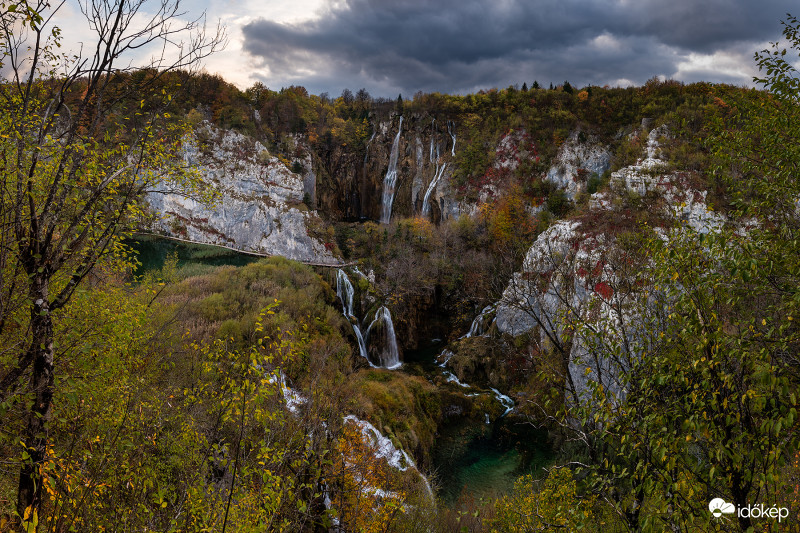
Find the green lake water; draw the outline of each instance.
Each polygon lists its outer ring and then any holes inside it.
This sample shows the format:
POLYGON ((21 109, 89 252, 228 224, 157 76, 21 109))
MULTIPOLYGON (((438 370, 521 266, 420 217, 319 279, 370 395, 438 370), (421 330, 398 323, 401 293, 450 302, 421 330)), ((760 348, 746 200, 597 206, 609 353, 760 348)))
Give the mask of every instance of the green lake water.
POLYGON ((550 463, 552 454, 547 443, 546 432, 534 428, 523 421, 512 416, 502 418, 489 424, 461 419, 440 428, 433 452, 435 475, 440 497, 447 503, 453 503, 461 496, 475 499, 496 497, 511 492, 518 477, 528 474, 538 477, 542 475, 542 467, 550 463))
MULTIPOLYGON (((447 504, 453 504, 462 496, 475 499, 492 498, 509 493, 520 476, 531 474, 538 478, 544 475, 542 468, 552 463, 554 454, 547 440, 547 432, 535 428, 524 420, 511 414, 487 424, 482 420, 473 420, 459 416, 440 426, 432 452, 433 476, 440 498, 447 504)), ((432 342, 418 350, 405 352, 402 370, 413 375, 429 376, 438 375, 444 370, 436 365, 436 358, 447 345, 442 342, 432 342)))
POLYGON ((177 257, 177 266, 182 277, 204 273, 214 267, 224 265, 243 266, 260 259, 259 257, 237 252, 220 247, 187 243, 153 236, 140 235, 125 241, 137 254, 137 259, 141 264, 133 274, 140 275, 148 272, 160 270, 164 265, 168 257, 174 253, 177 257))

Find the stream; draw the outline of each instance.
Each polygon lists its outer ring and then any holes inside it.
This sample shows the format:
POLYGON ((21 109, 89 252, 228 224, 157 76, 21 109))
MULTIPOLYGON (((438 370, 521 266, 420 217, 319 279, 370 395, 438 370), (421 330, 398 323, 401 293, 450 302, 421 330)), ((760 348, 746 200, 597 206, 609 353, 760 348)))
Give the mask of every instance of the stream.
MULTIPOLYGON (((515 482, 520 476, 531 474, 540 478, 543 468, 552 462, 554 453, 548 442, 547 431, 535 428, 520 416, 510 414, 489 422, 463 416, 450 417, 439 426, 436 441, 431 455, 433 464, 431 479, 437 488, 438 495, 446 505, 456 505, 459 499, 486 499, 508 494, 513 488, 515 482)), ((405 352, 403 371, 428 377, 442 374, 445 370, 435 361, 446 345, 438 339, 422 349, 405 352)), ((464 389, 469 396, 479 391, 496 396, 492 389, 480 389, 476 387, 470 390, 464 389)))
MULTIPOLYGON (((457 505, 459 499, 473 499, 490 498, 509 493, 518 477, 528 474, 541 476, 542 468, 551 462, 554 454, 547 441, 547 432, 535 428, 519 416, 508 410, 505 415, 490 421, 462 416, 449 416, 439 427, 435 444, 431 451, 432 469, 431 479, 441 500, 448 506, 457 505)), ((259 258, 216 247, 188 244, 155 237, 137 237, 126 242, 139 253, 140 266, 135 273, 139 275, 162 268, 169 254, 177 254, 179 270, 190 275, 201 274, 219 265, 243 266, 259 258)), ((377 361, 384 366, 398 367, 395 371, 422 376, 431 380, 449 371, 439 365, 437 358, 447 346, 439 339, 433 339, 422 349, 404 351, 402 365, 392 359, 377 361)), ((342 279, 336 304, 352 317, 352 287, 346 287, 342 279)), ((490 394, 499 400, 497 391, 480 387, 463 388, 465 395, 490 394)), ((484 325, 478 316, 468 335, 482 334, 484 325)), ((445 385, 462 393, 462 388, 454 383, 445 385)), ((356 330, 360 327, 355 317, 350 322, 356 330)), ((359 350, 362 356, 366 356, 366 348, 360 345, 359 350)))

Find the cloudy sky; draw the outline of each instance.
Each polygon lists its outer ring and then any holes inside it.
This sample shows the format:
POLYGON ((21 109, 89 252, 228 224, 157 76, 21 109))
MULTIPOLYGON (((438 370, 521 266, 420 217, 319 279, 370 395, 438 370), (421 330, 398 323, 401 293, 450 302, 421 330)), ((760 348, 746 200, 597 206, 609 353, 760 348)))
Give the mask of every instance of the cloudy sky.
MULTIPOLYGON (((335 97, 345 88, 367 88, 373 95, 395 97, 399 92, 409 97, 418 90, 463 93, 537 80, 542 86, 567 80, 575 86, 641 84, 654 75, 689 82, 701 80, 749 85, 755 70, 752 54, 780 38, 780 21, 788 11, 800 12, 796 0, 437 0, 231 0, 227 2, 204 0, 184 0, 184 8, 193 14, 206 10, 210 22, 220 20, 227 28, 228 48, 206 61, 206 70, 218 73, 243 88, 259 80, 272 89, 301 84, 313 93, 327 92, 335 97)), ((67 35, 67 42, 80 37, 67 35)))

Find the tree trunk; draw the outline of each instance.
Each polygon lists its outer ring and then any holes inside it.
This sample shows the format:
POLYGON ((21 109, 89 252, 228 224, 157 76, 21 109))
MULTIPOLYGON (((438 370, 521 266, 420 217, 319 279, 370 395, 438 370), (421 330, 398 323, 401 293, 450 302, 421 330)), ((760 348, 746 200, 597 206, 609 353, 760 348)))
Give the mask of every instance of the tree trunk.
POLYGON ((52 319, 49 311, 48 290, 49 281, 45 279, 32 280, 31 295, 34 302, 31 309, 31 327, 32 337, 27 356, 33 359, 32 372, 29 388, 30 397, 35 400, 29 413, 25 435, 25 445, 29 458, 23 462, 19 478, 17 510, 23 521, 37 521, 42 501, 42 467, 46 458, 51 407, 54 388, 54 335, 52 319))

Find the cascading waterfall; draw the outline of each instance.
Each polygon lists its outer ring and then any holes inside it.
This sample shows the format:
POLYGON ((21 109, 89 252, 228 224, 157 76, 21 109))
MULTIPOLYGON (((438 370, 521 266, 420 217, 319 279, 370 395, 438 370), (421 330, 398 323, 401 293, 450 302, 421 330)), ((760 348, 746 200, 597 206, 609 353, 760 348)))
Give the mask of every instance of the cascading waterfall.
POLYGON ((383 325, 385 337, 384 342, 379 355, 379 366, 389 369, 399 368, 402 364, 399 358, 399 351, 393 324, 391 314, 387 307, 381 306, 377 311, 373 320, 369 326, 366 335, 367 343, 370 343, 370 336, 374 328, 379 324, 383 325))
POLYGON ((434 148, 435 130, 434 125, 435 127, 435 118, 433 118, 431 126, 431 139, 429 153, 429 159, 432 164, 438 157, 438 145, 437 148, 437 156, 434 160, 434 148))
POLYGON ((411 457, 401 448, 397 448, 391 440, 383 435, 380 431, 367 421, 359 419, 353 415, 349 415, 344 418, 345 423, 349 422, 353 423, 359 427, 366 442, 370 443, 374 446, 373 451, 375 457, 385 459, 390 466, 400 471, 406 472, 410 467, 418 473, 426 488, 428 495, 432 500, 434 497, 434 493, 426 476, 420 471, 411 457))
POLYGON ((347 275, 342 269, 337 269, 337 295, 342 303, 343 307, 343 311, 348 321, 353 315, 353 303, 354 289, 347 275))
MULTIPOLYGON (((494 319, 487 324, 487 319, 494 310, 496 303, 485 307, 481 312, 472 322, 469 332, 461 337, 461 339, 484 335, 494 321, 494 319)), ((469 384, 461 382, 455 374, 447 369, 448 363, 455 355, 452 351, 445 349, 440 353, 441 362, 437 365, 445 370, 442 370, 447 382, 455 384, 465 388, 476 388, 469 384)), ((496 388, 490 388, 490 390, 498 402, 503 406, 505 410, 501 417, 502 418, 514 410, 515 404, 514 400, 508 396, 501 393, 496 388)), ((485 422, 489 425, 490 421, 487 413, 485 422)), ((476 394, 471 394, 467 396, 472 396, 476 394)))
POLYGON ((430 162, 436 164, 436 167, 433 178, 429 184, 423 199, 421 214, 424 216, 428 216, 430 209, 430 197, 440 179, 443 175, 446 166, 445 162, 440 168, 439 164, 440 156, 439 145, 434 143, 435 135, 435 131, 434 127, 435 121, 433 118, 431 128, 432 128, 429 154, 430 162))
POLYGON ((513 400, 508 396, 501 393, 495 388, 489 388, 494 393, 495 397, 503 406, 506 409, 502 416, 504 416, 514 410, 515 404, 513 400))
POLYGON ((484 308, 478 316, 472 322, 469 332, 461 338, 466 338, 484 335, 491 325, 493 321, 486 325, 486 320, 489 314, 495 309, 495 305, 489 305, 484 308))
POLYGON ((366 145, 365 152, 364 165, 366 165, 368 161, 369 149, 369 147, 371 143, 374 139, 377 133, 377 131, 373 129, 373 132, 371 136, 366 145))
POLYGON ((381 223, 388 224, 391 218, 392 205, 394 197, 397 178, 397 166, 399 147, 399 143, 402 131, 403 116, 400 117, 398 132, 393 142, 389 162, 387 173, 384 179, 384 183, 382 199, 381 223))
POLYGON ((353 305, 354 289, 347 275, 342 269, 338 269, 337 274, 337 295, 342 303, 343 307, 343 313, 352 326, 358 343, 360 355, 369 362, 371 366, 375 366, 369 359, 364 338, 360 329, 357 319, 353 313, 353 305))
POLYGON ((428 216, 430 212, 430 197, 436 186, 442 177, 447 164, 443 163, 440 167, 437 161, 437 166, 434 177, 431 181, 427 189, 423 199, 422 210, 422 216, 428 216))
POLYGON ((456 135, 454 129, 455 127, 453 122, 448 120, 447 124, 448 128, 448 132, 450 135, 452 139, 453 145, 452 143, 451 154, 454 158, 455 156, 456 135))

